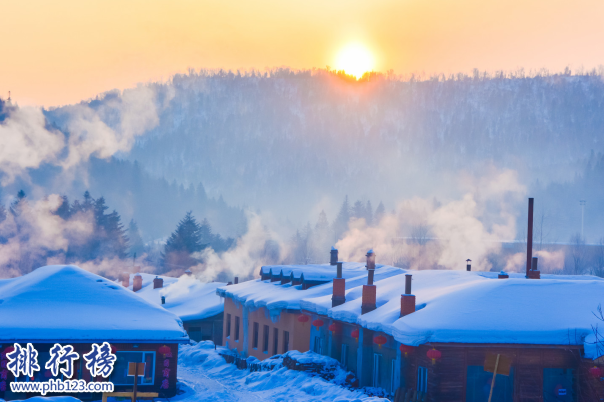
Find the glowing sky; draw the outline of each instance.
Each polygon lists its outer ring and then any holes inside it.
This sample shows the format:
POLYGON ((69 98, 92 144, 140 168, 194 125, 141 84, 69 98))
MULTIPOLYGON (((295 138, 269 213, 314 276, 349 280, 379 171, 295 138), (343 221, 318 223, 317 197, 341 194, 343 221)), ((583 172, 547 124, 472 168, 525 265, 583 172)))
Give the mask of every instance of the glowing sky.
POLYGON ((336 66, 339 52, 352 43, 370 50, 377 71, 394 70, 396 74, 469 71, 473 68, 496 70, 535 69, 545 67, 552 71, 562 70, 566 66, 592 68, 604 63, 604 2, 600 0, 489 0, 320 0, 85 0, 0 0, 0 96, 6 98, 8 89, 19 104, 61 105, 89 98, 102 91, 133 86, 138 82, 166 79, 189 68, 261 69, 278 66, 301 68, 336 66))

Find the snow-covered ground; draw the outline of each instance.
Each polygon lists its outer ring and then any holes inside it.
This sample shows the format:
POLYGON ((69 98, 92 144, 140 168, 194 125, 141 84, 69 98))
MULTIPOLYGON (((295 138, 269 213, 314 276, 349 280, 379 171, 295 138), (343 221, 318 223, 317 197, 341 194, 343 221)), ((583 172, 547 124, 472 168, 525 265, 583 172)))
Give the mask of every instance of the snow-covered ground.
POLYGON ((301 371, 289 370, 285 367, 277 368, 272 371, 251 372, 247 370, 239 370, 233 364, 229 364, 217 353, 226 348, 215 349, 212 342, 201 342, 195 345, 184 345, 180 346, 178 372, 179 388, 183 393, 169 400, 172 402, 217 401, 223 402, 238 401, 290 401, 317 402, 338 401, 343 402, 384 401, 384 399, 370 397, 359 391, 354 391, 301 371))

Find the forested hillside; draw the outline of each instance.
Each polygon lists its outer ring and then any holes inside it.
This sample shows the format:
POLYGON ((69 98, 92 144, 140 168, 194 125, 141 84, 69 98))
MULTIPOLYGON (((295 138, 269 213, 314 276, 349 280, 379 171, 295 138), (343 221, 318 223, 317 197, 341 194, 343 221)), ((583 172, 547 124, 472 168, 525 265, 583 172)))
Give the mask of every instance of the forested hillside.
MULTIPOLYGON (((479 175, 489 165, 517 170, 522 183, 531 186, 574 181, 576 174, 583 174, 591 154, 604 151, 604 82, 597 74, 576 75, 566 74, 525 76, 520 72, 513 75, 493 75, 481 74, 404 80, 377 75, 360 82, 352 82, 325 71, 305 72, 277 70, 265 74, 199 73, 175 76, 169 83, 151 85, 165 103, 168 93, 170 101, 159 116, 159 124, 138 138, 132 150, 121 157, 139 162, 147 173, 186 185, 201 183, 212 196, 222 195, 232 203, 249 205, 292 218, 307 219, 308 211, 326 196, 334 200, 334 208, 346 193, 354 198, 383 200, 388 206, 406 197, 458 196, 455 178, 463 171, 479 175)), ((539 200, 555 208, 577 213, 580 195, 570 193, 554 200, 539 200)), ((60 125, 61 109, 46 114, 60 125)), ((102 97, 89 104, 96 108, 106 99, 102 97)), ((576 218, 573 227, 564 230, 577 231, 576 218)))

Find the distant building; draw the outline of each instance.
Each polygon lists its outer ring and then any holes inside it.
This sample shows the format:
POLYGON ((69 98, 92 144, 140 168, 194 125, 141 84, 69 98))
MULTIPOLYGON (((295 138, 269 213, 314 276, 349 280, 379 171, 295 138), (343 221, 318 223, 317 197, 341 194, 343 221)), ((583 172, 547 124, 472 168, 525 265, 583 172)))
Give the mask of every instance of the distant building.
MULTIPOLYGON (((10 391, 10 382, 28 382, 33 380, 22 375, 16 378, 6 369, 7 355, 16 343, 23 346, 31 342, 38 352, 38 363, 41 369, 34 374, 34 381, 45 381, 55 378, 44 366, 50 358, 49 351, 54 344, 71 345, 80 356, 75 362, 73 379, 93 380, 82 356, 92 350, 91 344, 108 342, 117 358, 111 375, 102 381, 113 381, 116 391, 132 390, 134 379, 127 375, 128 362, 145 362, 144 376, 139 377, 138 388, 140 392, 157 392, 161 397, 168 398, 176 395, 178 344, 190 342, 188 336, 179 324, 179 318, 171 312, 148 303, 116 283, 74 266, 45 266, 21 277, 0 280, 0 358, 2 365, 0 376, 0 397, 7 400, 28 398, 35 394, 15 394, 10 391)), ((80 399, 101 399, 99 394, 84 393, 80 394, 65 393, 80 399)))

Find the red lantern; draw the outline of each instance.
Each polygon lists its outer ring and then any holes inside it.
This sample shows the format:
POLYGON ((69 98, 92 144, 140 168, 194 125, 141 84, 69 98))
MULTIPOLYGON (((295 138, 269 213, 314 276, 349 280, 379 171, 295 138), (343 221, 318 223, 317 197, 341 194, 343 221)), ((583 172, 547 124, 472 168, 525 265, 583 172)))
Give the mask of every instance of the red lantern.
POLYGON ((322 325, 323 327, 324 323, 321 319, 317 319, 312 322, 312 325, 316 327, 317 331, 322 325))
POLYGON ((114 354, 116 353, 117 349, 117 347, 113 345, 109 345, 111 346, 111 353, 114 354))
POLYGON ((387 339, 385 336, 381 335, 380 335, 373 338, 373 342, 379 346, 380 349, 387 341, 387 339))
POLYGON ((303 324, 309 321, 309 317, 307 315, 301 314, 297 317, 298 322, 302 323, 303 324))
POLYGON ((337 327, 336 323, 331 323, 333 324, 329 325, 328 330, 332 332, 332 334, 336 334, 335 333, 337 329, 337 327))
POLYGON ((44 374, 45 377, 48 378, 52 377, 52 372, 50 370, 46 370, 44 374))
POLYGON ((435 364, 436 360, 441 358, 442 354, 441 352, 433 348, 427 352, 427 357, 431 359, 432 360, 432 364, 435 364))
POLYGON ((158 352, 163 355, 165 355, 169 353, 171 353, 171 349, 168 346, 164 345, 158 349, 158 352))
POLYGON ((4 349, 4 353, 8 354, 9 353, 13 352, 15 350, 14 347, 15 346, 8 346, 8 347, 4 349))
POLYGON ((594 378, 598 378, 602 377, 602 369, 599 368, 595 366, 594 367, 589 369, 589 371, 590 375, 594 378))
POLYGON ((407 345, 401 344, 399 348, 402 354, 403 352, 404 354, 404 356, 407 357, 408 353, 412 353, 414 351, 414 347, 407 345))
POLYGON ((351 333, 351 337, 355 338, 356 341, 358 341, 359 337, 359 330, 357 329, 353 329, 351 333))

